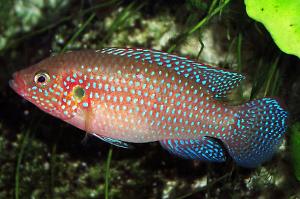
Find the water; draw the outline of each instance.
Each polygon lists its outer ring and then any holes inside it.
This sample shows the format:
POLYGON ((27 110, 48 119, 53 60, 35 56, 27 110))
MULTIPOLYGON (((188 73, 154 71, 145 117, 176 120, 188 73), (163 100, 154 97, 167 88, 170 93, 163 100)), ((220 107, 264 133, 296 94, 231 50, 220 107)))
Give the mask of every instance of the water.
POLYGON ((299 105, 300 97, 300 65, 299 58, 286 54, 279 50, 264 27, 247 16, 243 2, 212 1, 214 2, 193 0, 185 1, 116 1, 56 1, 40 2, 35 0, 8 2, 1 0, 0 14, 1 18, 0 37, 0 155, 0 198, 219 198, 295 198, 300 194, 299 185, 294 173, 290 150, 291 143, 290 132, 286 132, 287 137, 274 157, 257 169, 246 169, 238 167, 230 160, 225 163, 217 164, 181 159, 171 155, 157 143, 136 144, 134 149, 129 150, 113 147, 92 136, 85 137, 85 133, 46 114, 14 93, 8 86, 8 82, 13 72, 37 62, 53 53, 78 49, 97 49, 110 46, 151 48, 174 53, 244 73, 249 78, 230 97, 231 104, 265 96, 276 96, 282 100, 290 114, 290 126, 299 121, 300 111, 299 105))

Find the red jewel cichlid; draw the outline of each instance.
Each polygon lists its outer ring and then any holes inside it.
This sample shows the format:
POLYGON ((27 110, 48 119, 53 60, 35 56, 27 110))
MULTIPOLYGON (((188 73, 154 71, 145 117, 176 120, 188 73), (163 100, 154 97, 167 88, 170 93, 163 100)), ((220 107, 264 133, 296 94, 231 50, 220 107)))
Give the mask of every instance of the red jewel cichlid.
POLYGON ((279 104, 277 100, 270 98, 258 99, 239 106, 230 106, 222 102, 223 98, 244 79, 243 75, 222 69, 208 66, 186 58, 154 50, 126 48, 105 48, 97 51, 87 50, 70 52, 50 57, 30 67, 15 73, 9 84, 16 92, 46 112, 67 122, 105 141, 120 147, 129 147, 128 142, 139 143, 159 141, 163 147, 175 155, 186 158, 221 162, 225 161, 228 153, 238 165, 246 167, 255 167, 270 159, 280 144, 287 127, 287 113, 279 104))

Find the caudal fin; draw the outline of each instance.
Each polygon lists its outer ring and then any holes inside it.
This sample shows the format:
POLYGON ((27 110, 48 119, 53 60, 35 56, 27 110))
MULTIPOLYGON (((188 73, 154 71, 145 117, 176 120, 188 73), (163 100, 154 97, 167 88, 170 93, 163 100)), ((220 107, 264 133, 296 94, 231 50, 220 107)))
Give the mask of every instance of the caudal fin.
POLYGON ((238 165, 246 167, 255 167, 259 165, 263 162, 271 158, 276 151, 282 140, 284 134, 287 128, 287 113, 279 104, 277 100, 269 98, 260 99, 251 101, 241 106, 236 114, 235 113, 236 121, 233 131, 225 142, 227 144, 229 153, 238 165))

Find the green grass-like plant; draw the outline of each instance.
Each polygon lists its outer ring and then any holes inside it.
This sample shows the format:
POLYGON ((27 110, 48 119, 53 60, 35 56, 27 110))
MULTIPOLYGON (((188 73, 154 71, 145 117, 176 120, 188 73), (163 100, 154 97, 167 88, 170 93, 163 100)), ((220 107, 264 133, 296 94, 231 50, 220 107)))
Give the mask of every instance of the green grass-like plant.
POLYGON ((300 181, 300 122, 296 122, 291 128, 291 139, 290 137, 291 143, 290 148, 292 160, 293 161, 294 173, 297 180, 300 181))

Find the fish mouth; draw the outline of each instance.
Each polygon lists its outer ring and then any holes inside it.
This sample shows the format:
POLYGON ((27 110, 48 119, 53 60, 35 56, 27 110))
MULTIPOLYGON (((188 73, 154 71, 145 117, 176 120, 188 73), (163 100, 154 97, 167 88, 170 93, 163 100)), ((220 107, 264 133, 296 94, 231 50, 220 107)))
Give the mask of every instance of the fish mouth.
POLYGON ((22 79, 18 73, 14 73, 13 76, 14 77, 10 80, 9 81, 9 85, 15 92, 24 97, 25 97, 26 93, 25 92, 26 84, 24 80, 22 79))

